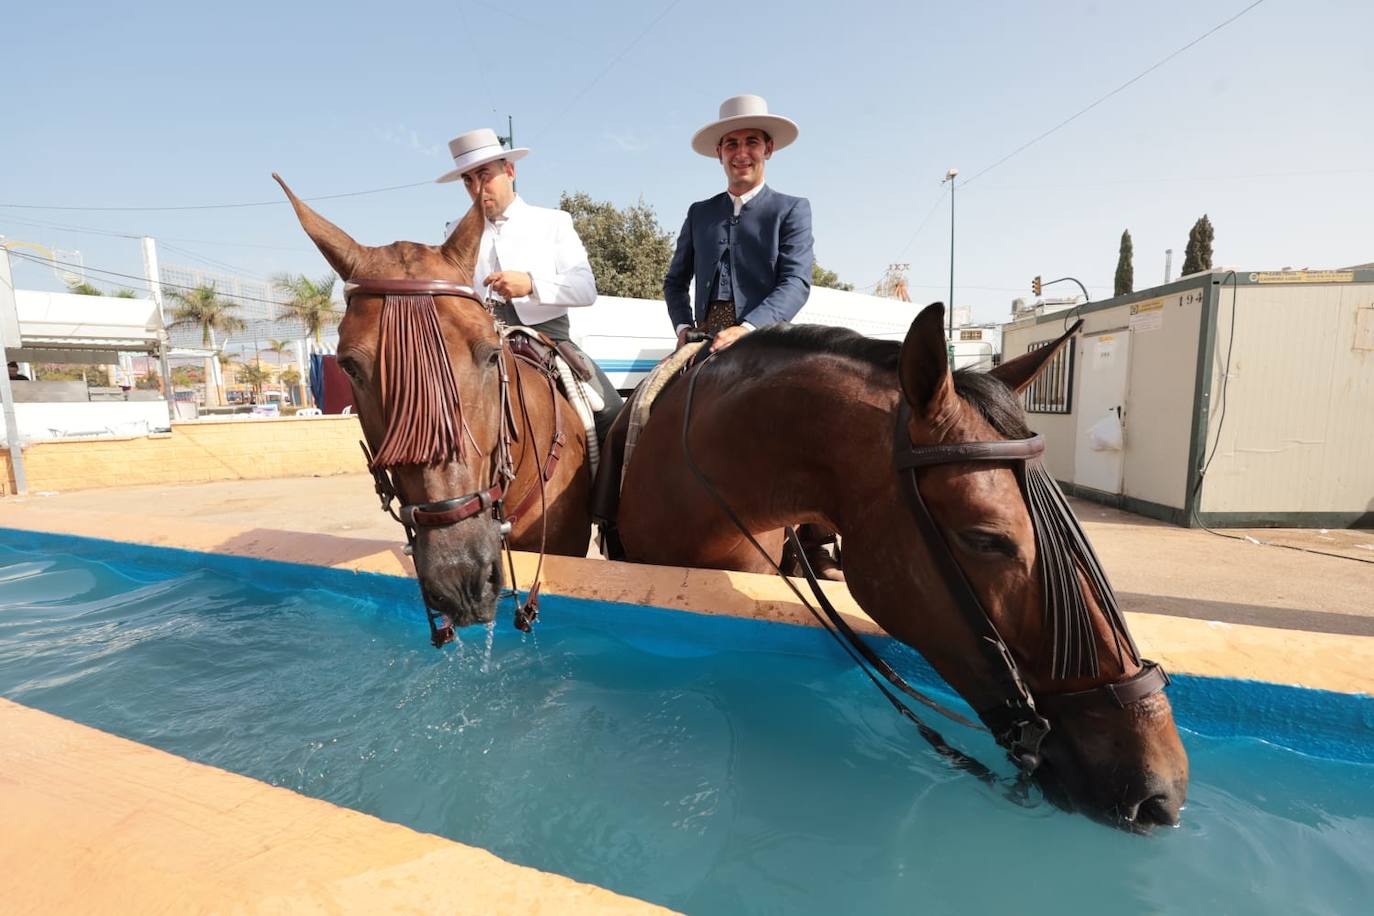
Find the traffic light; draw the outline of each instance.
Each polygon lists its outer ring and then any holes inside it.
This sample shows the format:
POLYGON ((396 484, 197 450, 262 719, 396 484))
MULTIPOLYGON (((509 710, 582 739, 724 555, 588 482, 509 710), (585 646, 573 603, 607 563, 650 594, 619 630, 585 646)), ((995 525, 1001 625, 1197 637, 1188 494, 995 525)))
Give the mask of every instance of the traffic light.
POLYGON ((1042 280, 1040 275, 1036 275, 1032 282, 1032 290, 1035 296, 1040 296, 1042 292, 1042 280))

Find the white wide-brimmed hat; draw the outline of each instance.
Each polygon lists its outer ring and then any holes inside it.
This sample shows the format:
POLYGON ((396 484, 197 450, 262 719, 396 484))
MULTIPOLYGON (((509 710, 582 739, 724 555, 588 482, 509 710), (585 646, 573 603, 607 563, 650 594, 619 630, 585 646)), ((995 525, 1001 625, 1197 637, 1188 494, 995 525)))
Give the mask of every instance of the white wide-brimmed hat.
POLYGON ((716 146, 725 134, 741 129, 756 128, 765 131, 773 141, 775 151, 795 142, 799 134, 799 127, 790 119, 769 113, 766 100, 758 95, 739 95, 725 100, 720 106, 718 119, 696 132, 692 139, 692 147, 695 152, 710 158, 716 158, 716 146))
POLYGON ((455 168, 436 179, 436 183, 452 182, 460 178, 463 174, 488 162, 503 159, 514 161, 522 158, 529 152, 528 148, 507 149, 502 147, 495 131, 488 128, 482 128, 459 135, 448 143, 454 162, 455 168))

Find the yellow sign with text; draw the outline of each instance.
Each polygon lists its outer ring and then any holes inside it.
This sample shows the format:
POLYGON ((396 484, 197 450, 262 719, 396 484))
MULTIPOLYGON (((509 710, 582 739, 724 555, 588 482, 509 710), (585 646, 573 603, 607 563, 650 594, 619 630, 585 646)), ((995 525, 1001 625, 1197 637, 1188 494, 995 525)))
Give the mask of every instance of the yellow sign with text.
POLYGON ((1251 282, 1260 283, 1337 283, 1354 282, 1354 271, 1303 271, 1278 271, 1250 273, 1249 278, 1251 282))

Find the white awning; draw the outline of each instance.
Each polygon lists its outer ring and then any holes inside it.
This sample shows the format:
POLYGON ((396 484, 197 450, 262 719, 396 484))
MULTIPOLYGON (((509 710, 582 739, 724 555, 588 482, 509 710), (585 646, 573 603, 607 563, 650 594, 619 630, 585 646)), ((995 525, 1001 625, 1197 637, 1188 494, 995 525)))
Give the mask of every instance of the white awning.
POLYGON ((41 349, 156 352, 161 322, 157 304, 150 299, 109 297, 17 289, 15 295, 21 349, 29 350, 41 349))

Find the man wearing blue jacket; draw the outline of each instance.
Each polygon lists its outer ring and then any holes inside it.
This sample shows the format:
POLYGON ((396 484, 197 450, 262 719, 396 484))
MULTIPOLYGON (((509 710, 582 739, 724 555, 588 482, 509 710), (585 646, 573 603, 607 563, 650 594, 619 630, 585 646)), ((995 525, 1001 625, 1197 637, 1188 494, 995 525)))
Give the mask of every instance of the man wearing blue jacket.
MULTIPOLYGON (((691 141, 694 152, 719 160, 727 181, 727 191, 691 205, 664 282, 665 301, 681 347, 693 326, 712 335, 712 351, 727 347, 754 329, 791 320, 808 300, 814 263, 810 201, 776 191, 765 185, 765 164, 775 151, 795 142, 800 131, 792 120, 768 113, 766 100, 756 95, 739 95, 723 101, 718 119, 697 132, 691 141), (689 299, 689 282, 695 280, 695 296, 689 299)), ((835 535, 818 525, 802 525, 798 532, 808 559, 822 578, 843 579, 837 562, 826 549, 835 535)))
POLYGON ((792 120, 768 113, 766 101, 757 95, 741 95, 726 100, 720 105, 719 118, 694 134, 692 150, 721 162, 727 181, 727 191, 691 205, 663 285, 668 312, 682 345, 687 330, 695 327, 714 335, 713 349, 725 348, 755 328, 789 320, 803 307, 809 295, 814 260, 810 204, 806 199, 783 194, 764 184, 765 164, 774 152, 794 142, 800 131, 792 120), (695 299, 689 298, 689 283, 695 279, 695 299))

